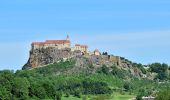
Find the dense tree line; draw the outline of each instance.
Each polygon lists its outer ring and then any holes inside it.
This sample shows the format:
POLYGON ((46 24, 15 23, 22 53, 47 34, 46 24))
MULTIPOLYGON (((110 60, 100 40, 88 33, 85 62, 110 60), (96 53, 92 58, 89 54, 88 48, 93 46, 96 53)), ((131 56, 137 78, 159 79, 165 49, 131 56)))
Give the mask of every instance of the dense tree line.
POLYGON ((77 81, 67 80, 63 80, 62 83, 56 82, 56 80, 52 79, 49 77, 31 77, 33 76, 26 77, 22 77, 18 76, 14 73, 10 71, 1 71, 0 74, 0 100, 11 100, 9 99, 16 100, 26 100, 30 98, 39 99, 45 99, 43 98, 53 99, 61 97, 62 94, 73 95, 78 97, 82 95, 80 94, 108 94, 112 93, 112 91, 107 84, 103 82, 99 82, 94 80, 83 80, 77 81))
MULTIPOLYGON (((66 95, 67 96, 72 95, 77 97, 81 97, 81 95, 90 94, 110 94, 113 92, 112 91, 106 82, 98 81, 92 79, 86 78, 87 79, 81 79, 70 76, 51 76, 51 74, 48 75, 49 70, 50 71, 53 73, 51 69, 54 69, 59 67, 59 65, 62 66, 71 66, 72 62, 67 61, 69 62, 55 64, 53 65, 49 65, 49 67, 45 67, 37 69, 31 70, 24 70, 18 71, 15 73, 12 71, 7 70, 1 71, 0 72, 0 100, 20 100, 39 99, 53 99, 57 100, 61 99, 62 95, 66 95), (68 80, 66 79, 69 78, 68 80), (45 72, 46 70, 46 74, 45 72)), ((83 78, 85 76, 81 77, 83 78)))

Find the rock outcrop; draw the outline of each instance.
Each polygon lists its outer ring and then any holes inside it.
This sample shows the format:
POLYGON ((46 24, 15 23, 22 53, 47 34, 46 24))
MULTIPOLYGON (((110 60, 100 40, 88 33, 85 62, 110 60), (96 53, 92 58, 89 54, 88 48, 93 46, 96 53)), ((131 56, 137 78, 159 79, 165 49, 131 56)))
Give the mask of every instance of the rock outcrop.
POLYGON ((67 59, 71 57, 72 53, 70 48, 61 49, 53 48, 50 47, 45 49, 44 48, 40 49, 35 49, 30 51, 30 56, 28 61, 24 66, 23 68, 27 68, 26 69, 30 68, 34 68, 38 67, 52 63, 65 59, 67 59))
POLYGON ((30 56, 28 62, 24 65, 23 69, 28 69, 35 68, 50 64, 56 62, 63 61, 61 60, 73 59, 76 61, 75 66, 68 72, 78 72, 82 70, 85 71, 89 71, 94 72, 103 65, 110 67, 113 65, 115 65, 119 68, 123 70, 125 70, 129 72, 134 76, 138 77, 142 77, 143 75, 140 69, 137 68, 132 66, 132 62, 129 61, 125 59, 121 59, 123 58, 121 57, 110 55, 94 55, 84 54, 80 51, 71 51, 71 49, 70 48, 60 49, 50 47, 48 48, 36 49, 32 49, 30 52, 30 56), (94 68, 89 68, 89 66, 91 66, 94 68))

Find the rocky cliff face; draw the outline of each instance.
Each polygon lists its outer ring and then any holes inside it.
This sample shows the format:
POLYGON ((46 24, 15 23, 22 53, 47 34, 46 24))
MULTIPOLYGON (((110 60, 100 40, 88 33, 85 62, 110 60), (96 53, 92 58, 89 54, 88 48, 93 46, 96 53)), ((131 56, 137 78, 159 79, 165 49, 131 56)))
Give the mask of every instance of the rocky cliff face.
POLYGON ((53 48, 49 47, 50 48, 42 49, 44 48, 40 49, 35 49, 30 51, 30 56, 28 61, 24 66, 24 68, 33 68, 38 67, 52 63, 56 62, 63 59, 67 59, 67 58, 71 57, 72 54, 70 53, 72 53, 70 48, 62 49, 53 48))
POLYGON ((140 69, 136 68, 133 67, 131 62, 124 59, 120 59, 121 57, 114 56, 108 55, 102 55, 98 56, 94 55, 87 55, 89 54, 81 55, 83 54, 79 51, 74 51, 73 53, 70 48, 60 49, 54 48, 48 47, 50 48, 42 49, 35 49, 30 51, 30 56, 28 62, 24 65, 23 69, 27 69, 39 67, 63 60, 70 59, 72 58, 73 59, 76 61, 75 66, 68 72, 76 72, 74 73, 81 71, 89 71, 94 72, 103 65, 110 67, 113 65, 115 65, 119 68, 123 70, 125 70, 129 72, 134 76, 138 77, 142 77, 143 75, 140 69), (90 68, 90 66, 92 67, 94 68, 90 68))

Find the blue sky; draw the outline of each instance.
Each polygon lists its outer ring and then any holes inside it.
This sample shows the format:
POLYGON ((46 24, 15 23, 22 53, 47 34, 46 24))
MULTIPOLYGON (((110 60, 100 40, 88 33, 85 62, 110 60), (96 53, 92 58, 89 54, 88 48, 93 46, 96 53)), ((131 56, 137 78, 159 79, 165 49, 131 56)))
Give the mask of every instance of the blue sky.
POLYGON ((1 0, 0 3, 0 57, 0 70, 5 69, 12 69, 16 70, 21 68, 27 61, 29 55, 30 45, 32 41, 43 41, 47 39, 63 39, 68 34, 69 34, 73 44, 76 43, 81 43, 89 45, 91 51, 97 48, 101 51, 107 51, 111 54, 123 56, 133 61, 141 63, 146 64, 154 62, 164 62, 170 64, 170 58, 169 54, 170 48, 170 1, 168 0, 1 0))

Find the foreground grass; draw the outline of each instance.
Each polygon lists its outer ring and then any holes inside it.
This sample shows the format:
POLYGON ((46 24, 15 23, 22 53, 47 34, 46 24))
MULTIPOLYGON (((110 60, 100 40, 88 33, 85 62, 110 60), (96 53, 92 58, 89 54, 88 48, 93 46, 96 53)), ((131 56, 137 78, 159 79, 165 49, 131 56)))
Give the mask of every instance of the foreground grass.
POLYGON ((109 100, 127 100, 131 99, 135 97, 134 95, 130 95, 128 94, 122 95, 118 93, 116 93, 112 95, 112 99, 109 100))
POLYGON ((81 98, 73 97, 74 96, 66 97, 62 97, 62 100, 128 100, 134 98, 132 97, 136 97, 134 95, 130 95, 126 94, 122 95, 119 93, 115 93, 111 95, 96 95, 82 96, 81 98))
POLYGON ((62 100, 82 100, 82 98, 79 98, 71 96, 69 97, 62 97, 62 100))

